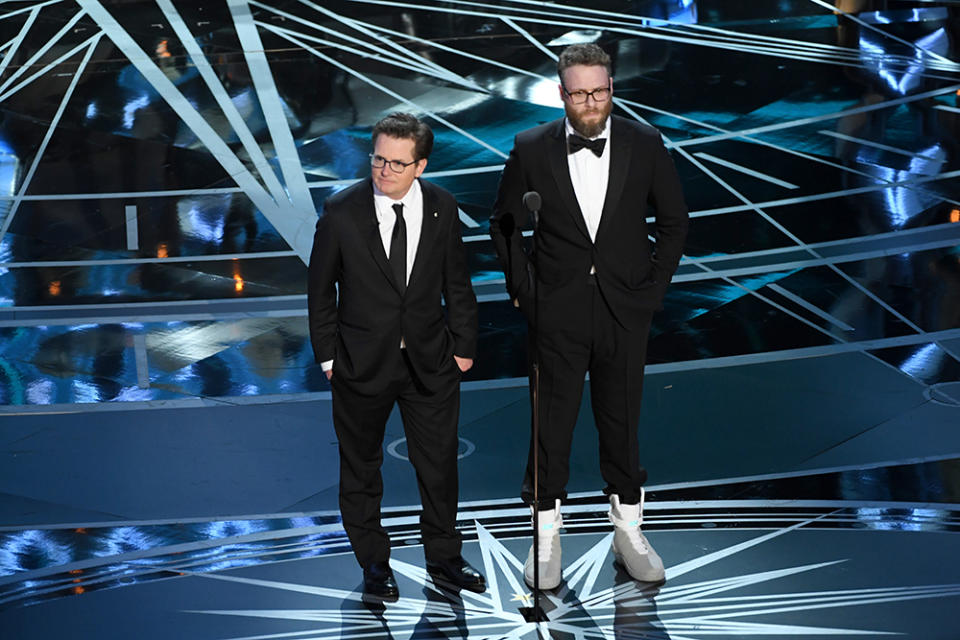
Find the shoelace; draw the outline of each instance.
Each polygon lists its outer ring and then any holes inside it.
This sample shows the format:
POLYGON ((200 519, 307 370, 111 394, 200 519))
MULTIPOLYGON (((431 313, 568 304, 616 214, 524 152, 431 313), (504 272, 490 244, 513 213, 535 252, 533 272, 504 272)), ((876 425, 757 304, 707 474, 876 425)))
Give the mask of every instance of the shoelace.
POLYGON ((542 563, 547 562, 551 559, 552 553, 552 545, 555 535, 548 538, 544 536, 540 536, 538 548, 538 561, 542 563))
POLYGON ((639 552, 645 554, 649 552, 649 547, 644 537, 641 532, 641 530, 638 526, 625 529, 628 539, 633 547, 639 552))
POLYGON ((538 562, 546 562, 550 560, 552 552, 552 545, 554 541, 559 539, 558 530, 552 523, 548 525, 542 525, 538 537, 538 562))

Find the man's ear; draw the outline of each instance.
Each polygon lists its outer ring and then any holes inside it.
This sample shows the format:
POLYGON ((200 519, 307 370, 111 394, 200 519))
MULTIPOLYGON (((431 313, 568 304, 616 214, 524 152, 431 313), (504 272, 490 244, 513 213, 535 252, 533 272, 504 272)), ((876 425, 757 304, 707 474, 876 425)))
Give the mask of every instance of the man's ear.
POLYGON ((417 161, 415 172, 415 177, 420 177, 424 171, 427 165, 428 159, 424 158, 417 161))

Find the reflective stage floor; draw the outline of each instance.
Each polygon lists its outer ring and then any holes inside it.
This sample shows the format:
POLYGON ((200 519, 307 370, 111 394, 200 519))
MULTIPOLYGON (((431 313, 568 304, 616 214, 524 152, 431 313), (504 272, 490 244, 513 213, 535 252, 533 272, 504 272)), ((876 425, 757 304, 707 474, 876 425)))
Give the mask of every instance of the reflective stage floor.
POLYGON ((308 0, 38 0, 0 5, 0 638, 43 638, 662 638, 846 636, 960 637, 960 344, 960 3, 886 0, 602 0, 598 2, 308 0), (524 322, 507 299, 489 238, 487 218, 514 133, 560 116, 554 57, 568 43, 596 41, 614 56, 616 112, 660 128, 683 180, 692 219, 685 257, 652 331, 640 435, 650 479, 645 530, 667 564, 668 582, 656 589, 633 583, 613 566, 587 393, 575 439, 561 587, 544 595, 549 622, 537 628, 518 614, 531 597, 522 580, 529 516, 517 497, 529 431, 524 322), (430 122, 438 139, 425 176, 456 194, 481 318, 480 357, 462 387, 460 513, 466 555, 491 581, 487 594, 455 593, 425 575, 416 524, 420 506, 397 415, 387 425, 384 499, 402 597, 395 603, 365 603, 337 512, 337 454, 326 379, 313 360, 307 336, 304 265, 321 201, 366 173, 372 123, 393 110, 413 111, 430 122))

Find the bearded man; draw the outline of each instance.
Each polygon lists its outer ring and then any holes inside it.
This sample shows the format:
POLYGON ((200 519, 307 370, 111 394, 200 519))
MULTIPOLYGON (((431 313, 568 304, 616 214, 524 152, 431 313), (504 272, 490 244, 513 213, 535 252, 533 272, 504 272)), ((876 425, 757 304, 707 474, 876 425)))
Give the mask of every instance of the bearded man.
POLYGON ((505 273, 508 292, 530 323, 540 370, 538 442, 532 442, 521 496, 538 514, 539 557, 535 559, 532 547, 523 572, 529 586, 540 589, 554 589, 562 580, 560 537, 562 501, 566 496, 572 435, 580 405, 585 375, 589 372, 593 416, 599 435, 599 461, 615 533, 612 546, 616 559, 636 581, 659 582, 664 579, 663 563, 640 530, 646 471, 640 464, 638 431, 647 340, 653 312, 662 306, 663 296, 681 257, 688 226, 688 215, 678 175, 657 129, 612 114, 613 92, 610 58, 598 45, 570 45, 558 60, 559 89, 566 117, 517 134, 502 176, 489 230, 505 273), (542 201, 534 241, 535 256, 524 251, 520 230, 529 224, 523 201, 526 192, 539 192, 542 201), (538 473, 538 500, 534 505, 534 473, 538 473), (539 562, 539 584, 534 584, 534 563, 539 562), (538 447, 538 469, 534 470, 534 447, 538 447), (654 225, 646 224, 653 208, 654 225))

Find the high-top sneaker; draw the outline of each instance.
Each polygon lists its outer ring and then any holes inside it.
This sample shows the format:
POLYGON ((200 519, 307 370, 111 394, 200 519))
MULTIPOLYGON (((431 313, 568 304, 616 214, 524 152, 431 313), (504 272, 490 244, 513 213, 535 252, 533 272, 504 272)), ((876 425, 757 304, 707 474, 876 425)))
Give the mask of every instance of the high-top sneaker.
POLYGON ((560 583, 562 574, 561 557, 560 530, 563 525, 560 509, 560 500, 557 498, 554 509, 539 511, 538 547, 539 573, 539 585, 534 585, 534 550, 532 544, 524 568, 524 579, 528 586, 542 590, 548 590, 556 588, 560 583))
POLYGON ((662 560, 654 550, 641 531, 643 502, 643 492, 641 488, 641 502, 633 505, 621 504, 617 494, 611 494, 609 498, 611 506, 609 513, 609 518, 615 527, 612 545, 612 550, 616 559, 633 579, 644 582, 661 582, 666 578, 662 560))

